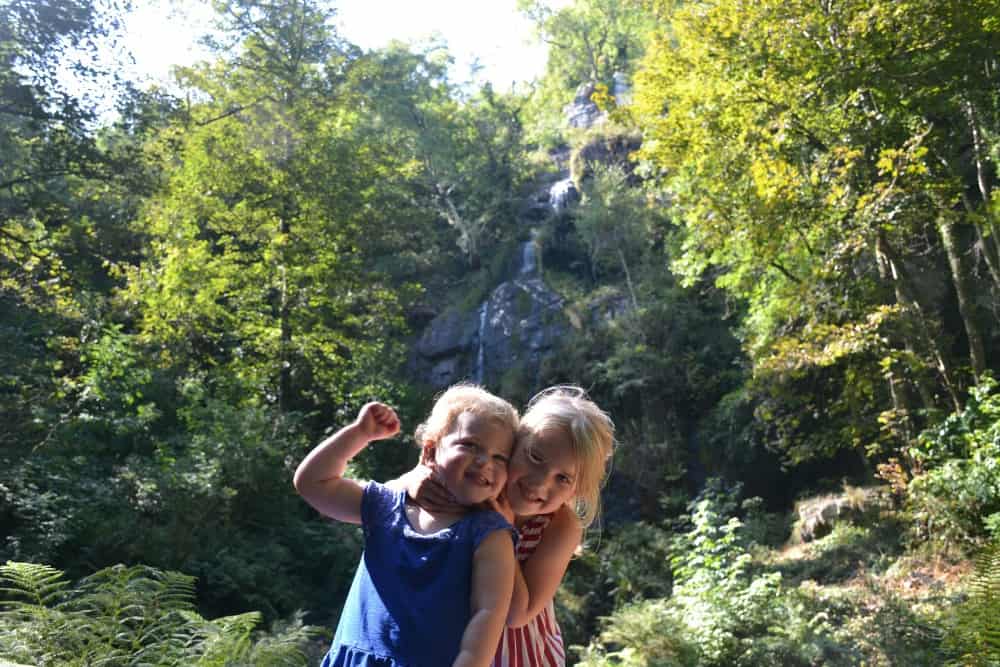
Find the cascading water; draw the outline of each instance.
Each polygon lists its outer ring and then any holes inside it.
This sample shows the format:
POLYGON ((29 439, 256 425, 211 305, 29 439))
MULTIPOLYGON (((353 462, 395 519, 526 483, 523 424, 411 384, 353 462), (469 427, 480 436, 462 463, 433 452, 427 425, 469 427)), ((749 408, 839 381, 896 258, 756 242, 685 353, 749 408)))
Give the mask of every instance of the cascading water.
POLYGON ((478 344, 476 362, 473 375, 474 379, 477 384, 482 384, 484 379, 485 371, 485 333, 487 318, 487 314, 489 302, 487 301, 482 303, 479 309, 478 344))
POLYGON ((537 250, 537 243, 534 237, 535 234, 533 229, 532 239, 522 244, 521 253, 521 265, 518 272, 520 277, 529 277, 539 273, 537 250))
POLYGON ((572 178, 568 177, 553 183, 549 190, 549 203, 554 213, 559 213, 567 209, 572 202, 577 200, 579 196, 578 192, 572 178))
MULTIPOLYGON (((517 259, 509 268, 504 280, 491 291, 487 299, 471 311, 448 310, 433 320, 417 344, 413 364, 414 372, 437 388, 460 380, 467 379, 480 385, 492 387, 502 386, 504 382, 526 382, 528 386, 538 388, 543 358, 557 347, 566 334, 569 323, 563 311, 563 298, 547 286, 542 278, 543 258, 537 228, 531 228, 529 240, 520 245, 517 259)), ((524 217, 525 222, 537 222, 548 218, 554 211, 563 211, 580 198, 570 177, 542 189, 534 202, 545 209, 539 217, 524 217)))

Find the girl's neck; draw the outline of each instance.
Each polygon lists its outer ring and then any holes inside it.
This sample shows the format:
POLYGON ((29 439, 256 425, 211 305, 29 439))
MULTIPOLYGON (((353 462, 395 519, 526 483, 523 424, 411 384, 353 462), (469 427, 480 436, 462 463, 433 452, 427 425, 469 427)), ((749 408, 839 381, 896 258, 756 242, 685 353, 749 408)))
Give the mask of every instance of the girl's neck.
POLYGON ((435 533, 449 527, 460 520, 467 512, 432 512, 407 499, 405 508, 407 518, 412 529, 419 534, 427 535, 435 533))

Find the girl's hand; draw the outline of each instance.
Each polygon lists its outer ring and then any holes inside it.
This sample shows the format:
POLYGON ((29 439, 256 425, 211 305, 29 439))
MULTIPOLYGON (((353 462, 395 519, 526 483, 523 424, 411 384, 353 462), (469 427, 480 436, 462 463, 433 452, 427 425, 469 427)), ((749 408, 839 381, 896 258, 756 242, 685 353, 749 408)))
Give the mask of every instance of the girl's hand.
POLYGON ((400 431, 400 421, 394 410, 387 405, 377 402, 371 402, 362 407, 356 420, 355 424, 361 434, 368 441, 378 440, 392 437, 400 431))
POLYGON ((513 527, 516 517, 511 505, 506 497, 505 492, 501 492, 496 499, 487 501, 489 508, 500 513, 513 527))
POLYGON ((404 476, 407 494, 419 505, 430 512, 439 513, 455 513, 462 512, 467 509, 458 503, 454 497, 438 479, 434 470, 422 464, 418 464, 412 471, 404 476))

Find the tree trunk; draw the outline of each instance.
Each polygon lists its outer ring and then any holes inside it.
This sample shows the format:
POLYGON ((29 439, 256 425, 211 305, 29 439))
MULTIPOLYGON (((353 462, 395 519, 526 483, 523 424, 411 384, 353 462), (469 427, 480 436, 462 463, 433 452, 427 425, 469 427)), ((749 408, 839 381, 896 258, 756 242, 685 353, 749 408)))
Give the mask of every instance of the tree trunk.
MULTIPOLYGON (((970 99, 966 99, 963 105, 969 126, 973 147, 973 155, 976 168, 977 184, 987 219, 986 224, 989 234, 985 236, 980 225, 976 225, 980 245, 995 286, 1000 289, 1000 239, 997 228, 993 223, 989 208, 992 196, 984 165, 984 156, 986 152, 978 118, 978 112, 970 99)), ((967 195, 962 195, 967 210, 971 213, 975 208, 969 203, 967 195)))
POLYGON ((954 377, 953 370, 942 349, 924 307, 921 304, 904 265, 897 256, 883 233, 879 232, 876 241, 876 253, 886 263, 898 302, 913 314, 919 331, 923 340, 930 352, 955 411, 961 411, 962 404, 954 377))
POLYGON ((637 299, 631 277, 628 265, 624 253, 620 247, 617 251, 625 274, 627 286, 629 291, 634 310, 638 310, 638 306, 637 299))
MULTIPOLYGON (((983 231, 983 225, 973 224, 977 237, 977 243, 992 281, 994 291, 1000 290, 1000 252, 997 247, 996 237, 992 232, 992 225, 987 225, 991 232, 989 236, 985 235, 983 231)), ((964 208, 971 218, 975 211, 974 207, 967 194, 963 193, 962 198, 964 208)))
POLYGON ((971 100, 965 99, 964 106, 967 119, 969 123, 971 134, 973 141, 973 148, 977 177, 977 184, 984 204, 989 204, 991 197, 990 189, 987 182, 985 170, 983 163, 983 157, 985 149, 979 124, 977 111, 971 100))
MULTIPOLYGON (((291 386, 291 361, 290 356, 292 337, 290 318, 290 300, 288 292, 287 269, 283 262, 279 268, 280 274, 280 288, 279 323, 280 329, 279 352, 279 391, 278 402, 280 413, 285 414, 290 410, 291 386)), ((280 232, 283 238, 287 238, 289 233, 289 224, 283 217, 280 224, 280 232)))
POLYGON ((897 375, 891 366, 886 377, 888 384, 894 412, 902 417, 902 430, 893 428, 893 433, 906 445, 912 443, 916 434, 916 429, 913 423, 913 412, 909 395, 905 384, 897 375))
POLYGON ((986 369, 985 350, 982 336, 976 321, 974 299, 969 286, 970 282, 967 269, 964 262, 954 221, 949 219, 948 213, 942 215, 938 222, 938 229, 947 255, 960 313, 964 326, 969 346, 969 350, 974 376, 977 381, 986 369))

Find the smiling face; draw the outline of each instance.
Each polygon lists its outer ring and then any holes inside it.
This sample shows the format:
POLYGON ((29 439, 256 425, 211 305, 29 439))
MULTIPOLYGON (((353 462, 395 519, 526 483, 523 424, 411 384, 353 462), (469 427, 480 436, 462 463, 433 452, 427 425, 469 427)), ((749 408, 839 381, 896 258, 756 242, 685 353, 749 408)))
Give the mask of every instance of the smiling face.
POLYGON ((573 498, 577 490, 578 466, 570 436, 564 429, 550 428, 537 433, 530 432, 519 442, 509 467, 506 495, 515 514, 519 516, 529 516, 554 512, 573 498))
POLYGON ((513 447, 514 436, 511 428, 502 422, 469 412, 463 412, 457 416, 450 431, 435 444, 428 445, 424 451, 425 461, 436 469, 442 482, 461 505, 473 505, 496 497, 504 487, 508 476, 508 465, 513 447))

